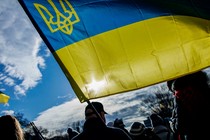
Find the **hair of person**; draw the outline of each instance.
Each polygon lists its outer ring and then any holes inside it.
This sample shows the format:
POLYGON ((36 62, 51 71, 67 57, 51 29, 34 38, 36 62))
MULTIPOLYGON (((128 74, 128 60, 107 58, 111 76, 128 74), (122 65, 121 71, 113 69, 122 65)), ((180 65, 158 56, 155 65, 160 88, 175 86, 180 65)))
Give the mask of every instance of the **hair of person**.
POLYGON ((204 88, 205 89, 209 87, 208 83, 209 79, 207 74, 206 73, 202 71, 199 71, 197 72, 183 76, 179 78, 172 80, 171 80, 167 82, 167 87, 168 85, 169 90, 173 91, 175 89, 181 89, 187 86, 191 86, 200 88, 204 88))
POLYGON ((1 138, 7 139, 10 140, 24 140, 24 135, 23 131, 19 122, 14 116, 10 115, 5 115, 0 117, 0 134, 1 138))

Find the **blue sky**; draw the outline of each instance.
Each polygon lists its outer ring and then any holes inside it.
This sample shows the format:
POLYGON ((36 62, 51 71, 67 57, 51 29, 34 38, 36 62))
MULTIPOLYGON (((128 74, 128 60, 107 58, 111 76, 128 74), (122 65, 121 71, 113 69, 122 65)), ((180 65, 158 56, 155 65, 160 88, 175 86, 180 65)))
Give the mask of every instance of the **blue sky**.
MULTIPOLYGON (((8 104, 0 104, 0 115, 7 113, 12 114, 16 112, 24 113, 24 117, 31 121, 34 121, 37 126, 42 126, 50 130, 54 130, 67 127, 66 125, 79 120, 84 119, 84 108, 87 103, 80 103, 76 97, 66 77, 46 46, 24 12, 22 8, 16 0, 1 0, 0 11, 0 90, 11 97, 8 104)), ((139 110, 150 113, 150 109, 144 106, 141 106, 141 100, 144 94, 151 96, 153 94, 147 94, 153 92, 161 86, 159 85, 165 85, 165 83, 146 88, 133 92, 111 96, 106 98, 96 99, 103 103, 108 114, 109 121, 110 120, 117 117, 124 119, 125 123, 130 123, 134 121, 141 121, 145 119, 139 112, 139 110)))
POLYGON ((11 97, 8 104, 0 106, 1 111, 14 112, 12 111, 20 112, 24 113, 26 118, 32 121, 39 115, 39 113, 53 106, 58 105, 75 97, 74 93, 71 88, 66 78, 57 63, 28 19, 28 18, 19 4, 16 0, 1 0, 2 4, 0 6, 0 74, 0 90, 4 92, 11 97))

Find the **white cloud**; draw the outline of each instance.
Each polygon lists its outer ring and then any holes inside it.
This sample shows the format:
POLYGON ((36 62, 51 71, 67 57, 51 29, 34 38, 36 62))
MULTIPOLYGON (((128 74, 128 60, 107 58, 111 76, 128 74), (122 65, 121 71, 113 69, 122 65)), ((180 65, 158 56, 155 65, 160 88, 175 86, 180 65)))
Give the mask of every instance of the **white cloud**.
MULTIPOLYGON (((108 112, 107 119, 107 123, 118 117, 118 118, 122 118, 127 128, 135 121, 139 121, 141 122, 147 118, 151 112, 152 107, 159 107, 155 105, 157 102, 153 93, 158 93, 158 91, 165 92, 167 91, 166 82, 138 90, 134 92, 130 92, 122 94, 114 95, 102 98, 96 99, 90 101, 99 101, 103 103, 105 111, 108 112), (143 100, 148 97, 150 98, 150 102, 144 103, 143 100), (153 106, 150 105, 153 104, 153 106)), ((53 131, 58 130, 62 128, 66 128, 74 122, 80 121, 84 120, 84 109, 87 104, 88 103, 80 103, 78 99, 77 98, 58 106, 55 106, 39 114, 39 116, 35 119, 34 123, 38 126, 43 126, 41 127, 46 128, 50 131, 53 131)), ((207 68, 206 71, 210 71, 207 68)))
POLYGON ((11 86, 15 85, 14 84, 14 80, 12 78, 8 77, 7 76, 4 80, 5 84, 11 86))
MULTIPOLYGON (((114 120, 117 116, 119 118, 123 118, 124 123, 129 127, 130 124, 135 121, 141 121, 145 120, 147 116, 143 116, 150 114, 151 108, 150 110, 149 106, 142 108, 142 103, 141 105, 142 100, 147 96, 144 95, 149 93, 148 92, 152 92, 150 88, 148 88, 146 93, 145 89, 139 90, 135 92, 130 92, 122 94, 114 95, 111 96, 98 99, 90 100, 93 101, 100 101, 104 106, 105 111, 108 113, 106 119, 107 117, 107 123, 114 120), (148 114, 141 114, 142 110, 148 114)), ((48 129, 49 131, 53 131, 58 130, 63 128, 67 128, 74 122, 80 121, 84 121, 84 110, 87 103, 80 103, 78 99, 77 98, 58 106, 55 106, 39 114, 39 115, 34 121, 37 127, 41 126, 44 128, 48 129)))
POLYGON ((49 56, 49 52, 44 56, 40 56, 39 53, 41 48, 40 48, 43 42, 39 35, 29 20, 22 8, 16 0, 2 0, 0 7, 0 57, 1 71, 0 82, 6 86, 14 88, 14 93, 19 95, 25 95, 28 89, 35 87, 38 83, 42 76, 40 69, 45 67, 45 61, 43 57, 49 56))
POLYGON ((4 110, 6 111, 1 111, 2 114, 7 115, 14 115, 14 111, 12 110, 4 110))
POLYGON ((81 104, 78 99, 72 99, 74 100, 70 101, 58 106, 55 106, 39 114, 41 115, 34 121, 37 126, 41 126, 48 129, 52 131, 57 129, 58 128, 62 128, 66 126, 69 122, 74 121, 78 121, 84 118, 83 116, 84 108, 86 104, 81 104))

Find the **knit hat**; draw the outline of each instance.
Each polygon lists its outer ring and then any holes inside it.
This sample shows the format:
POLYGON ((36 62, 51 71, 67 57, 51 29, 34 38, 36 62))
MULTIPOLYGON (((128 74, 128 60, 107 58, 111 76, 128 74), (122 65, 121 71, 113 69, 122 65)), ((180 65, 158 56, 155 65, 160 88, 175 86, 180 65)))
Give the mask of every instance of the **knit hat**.
POLYGON ((125 126, 122 119, 120 119, 116 118, 114 122, 114 127, 125 127, 125 126))
POLYGON ((130 134, 135 136, 140 135, 144 132, 145 128, 145 125, 143 123, 139 122, 134 122, 131 126, 130 130, 130 134))

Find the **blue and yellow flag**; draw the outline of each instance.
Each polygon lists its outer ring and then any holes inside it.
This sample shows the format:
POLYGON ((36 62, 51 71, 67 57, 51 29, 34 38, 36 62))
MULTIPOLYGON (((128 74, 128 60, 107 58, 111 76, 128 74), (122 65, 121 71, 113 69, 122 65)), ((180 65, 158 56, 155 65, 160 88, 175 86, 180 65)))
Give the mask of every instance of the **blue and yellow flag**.
POLYGON ((7 103, 8 103, 10 97, 2 92, 0 90, 0 103, 6 104, 7 103))
POLYGON ((206 68, 210 65, 210 7, 207 0, 18 0, 39 33, 61 67, 75 92, 80 102, 134 90, 169 80, 206 68))

